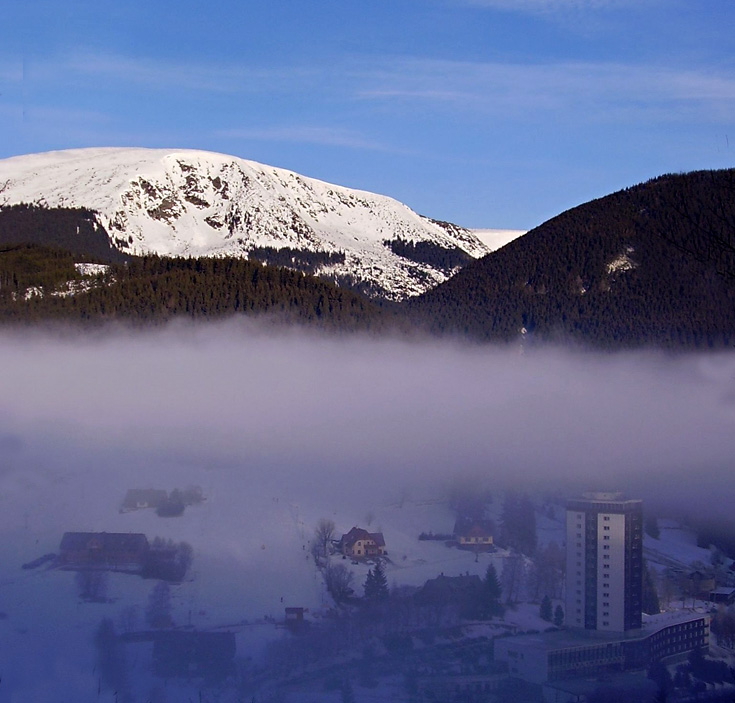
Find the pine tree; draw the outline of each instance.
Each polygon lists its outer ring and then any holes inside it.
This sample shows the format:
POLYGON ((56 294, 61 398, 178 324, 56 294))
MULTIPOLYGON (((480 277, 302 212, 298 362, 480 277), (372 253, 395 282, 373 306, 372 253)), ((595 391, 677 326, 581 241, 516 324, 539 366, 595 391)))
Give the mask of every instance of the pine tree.
POLYGON ((501 616, 505 611, 501 603, 502 590, 497 572, 492 562, 487 568, 483 584, 483 603, 481 609, 485 617, 501 616))
POLYGON ((375 592, 375 577, 372 569, 370 569, 367 574, 366 579, 364 585, 364 597, 366 600, 370 600, 374 598, 375 592))
POLYGON ((387 580, 382 565, 379 561, 375 567, 368 572, 364 586, 364 596, 366 600, 375 601, 384 600, 388 598, 388 591, 387 580))
POLYGON ((548 622, 551 622, 553 617, 552 610, 552 605, 551 600, 548 595, 545 595, 541 602, 539 612, 540 618, 548 622))
POLYGON ((557 605, 554 612, 554 616, 553 621, 555 626, 560 628, 563 625, 565 617, 564 611, 561 605, 557 605))
POLYGON ((378 561, 373 571, 375 594, 375 598, 378 600, 384 600, 388 598, 388 586, 382 562, 378 561))

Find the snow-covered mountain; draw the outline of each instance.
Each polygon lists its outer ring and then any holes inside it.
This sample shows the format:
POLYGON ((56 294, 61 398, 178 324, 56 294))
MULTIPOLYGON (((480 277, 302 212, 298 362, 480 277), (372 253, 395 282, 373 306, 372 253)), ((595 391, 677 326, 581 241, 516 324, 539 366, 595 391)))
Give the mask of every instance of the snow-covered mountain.
POLYGON ((316 273, 340 283, 352 283, 371 294, 398 300, 421 293, 445 281, 454 271, 433 261, 431 254, 457 253, 477 258, 492 250, 470 230, 422 217, 395 199, 307 178, 289 171, 230 156, 201 151, 128 148, 90 148, 20 156, 0 161, 0 205, 40 202, 49 206, 83 207, 96 211, 114 246, 133 254, 156 254, 172 256, 249 256, 264 248, 289 251, 294 261, 314 252, 333 256, 310 257, 316 273), (421 249, 391 248, 385 242, 400 240, 420 245, 421 249))

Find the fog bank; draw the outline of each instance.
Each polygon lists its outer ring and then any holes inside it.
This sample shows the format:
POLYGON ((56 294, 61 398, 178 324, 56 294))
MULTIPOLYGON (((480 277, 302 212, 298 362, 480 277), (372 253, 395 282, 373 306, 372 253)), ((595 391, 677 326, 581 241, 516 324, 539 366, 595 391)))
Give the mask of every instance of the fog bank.
POLYGON ((343 500, 367 490, 439 486, 456 473, 480 475, 500 487, 512 482, 535 490, 583 487, 646 491, 703 494, 702 486, 728 480, 735 443, 735 354, 670 357, 654 353, 605 355, 549 349, 520 355, 517 349, 352 338, 319 338, 296 332, 233 324, 170 328, 148 333, 124 333, 76 339, 39 333, 29 337, 4 333, 1 346, 0 416, 3 430, 0 442, 8 459, 0 469, 0 485, 30 471, 53 481, 81 464, 97 463, 100 475, 119 476, 129 472, 150 476, 161 466, 184 474, 195 469, 241 466, 251 479, 296 496, 315 485, 343 500))

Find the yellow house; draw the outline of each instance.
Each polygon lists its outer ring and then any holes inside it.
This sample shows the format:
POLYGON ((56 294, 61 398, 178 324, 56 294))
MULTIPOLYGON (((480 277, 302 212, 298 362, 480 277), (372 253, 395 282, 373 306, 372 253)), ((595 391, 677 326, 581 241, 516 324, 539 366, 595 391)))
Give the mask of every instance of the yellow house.
POLYGON ((493 544, 493 526, 491 521, 485 520, 458 520, 455 526, 455 538, 460 546, 471 547, 491 547, 493 544))
POLYGON ((340 544, 341 551, 344 555, 355 558, 360 558, 376 556, 382 556, 386 553, 384 537, 382 533, 370 533, 361 528, 353 527, 349 532, 343 535, 340 544))

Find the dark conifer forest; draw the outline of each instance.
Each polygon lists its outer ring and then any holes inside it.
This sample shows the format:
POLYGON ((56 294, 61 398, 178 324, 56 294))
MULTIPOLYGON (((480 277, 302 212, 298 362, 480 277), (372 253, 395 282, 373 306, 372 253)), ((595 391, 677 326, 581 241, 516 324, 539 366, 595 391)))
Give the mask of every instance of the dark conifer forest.
POLYGON ((97 221, 94 212, 80 208, 48 208, 21 204, 0 208, 0 249, 15 244, 34 244, 68 251, 74 255, 83 256, 85 261, 97 261, 105 263, 120 263, 127 261, 129 257, 111 245, 107 232, 97 221))
POLYGON ((77 210, 49 209, 21 206, 0 210, 0 319, 8 322, 125 320, 146 323, 163 322, 175 317, 214 318, 239 314, 265 314, 284 322, 296 322, 343 330, 376 329, 385 323, 381 311, 361 296, 300 272, 237 258, 180 258, 123 256, 105 251, 107 235, 94 221, 91 213, 77 210), (74 267, 77 262, 109 263, 108 271, 97 276, 84 276, 74 267), (83 229, 86 235, 75 238, 83 229))
POLYGON ((719 348, 732 346, 735 341, 735 169, 664 176, 580 206, 555 217, 499 250, 466 266, 453 278, 406 305, 415 320, 437 333, 447 333, 485 340, 516 340, 523 335, 530 340, 589 343, 599 347, 612 348, 652 345, 670 348, 719 348))

